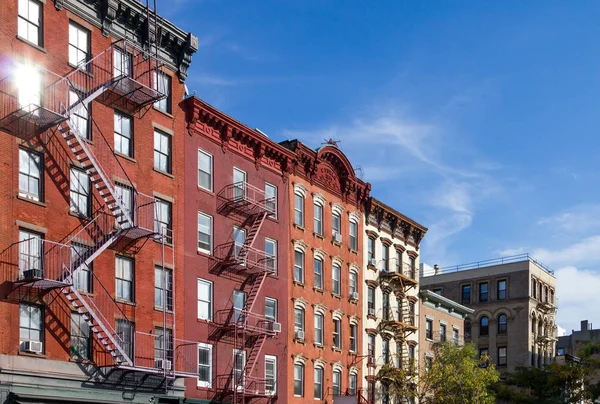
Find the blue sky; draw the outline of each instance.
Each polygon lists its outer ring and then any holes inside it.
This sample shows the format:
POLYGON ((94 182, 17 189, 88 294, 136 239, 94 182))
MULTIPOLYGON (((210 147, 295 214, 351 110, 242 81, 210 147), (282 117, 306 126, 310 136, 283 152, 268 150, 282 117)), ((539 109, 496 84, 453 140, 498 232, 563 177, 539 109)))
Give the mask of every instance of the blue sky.
POLYGON ((430 228, 421 250, 423 262, 447 266, 527 251, 557 271, 560 326, 570 330, 586 318, 600 326, 600 186, 597 101, 600 88, 600 54, 598 50, 600 3, 551 1, 505 2, 430 2, 323 0, 271 1, 159 0, 159 12, 199 38, 200 46, 190 69, 187 85, 196 95, 250 126, 257 127, 277 141, 295 137, 316 148, 327 138, 335 138, 354 164, 363 168, 364 178, 373 184, 373 195, 430 228))

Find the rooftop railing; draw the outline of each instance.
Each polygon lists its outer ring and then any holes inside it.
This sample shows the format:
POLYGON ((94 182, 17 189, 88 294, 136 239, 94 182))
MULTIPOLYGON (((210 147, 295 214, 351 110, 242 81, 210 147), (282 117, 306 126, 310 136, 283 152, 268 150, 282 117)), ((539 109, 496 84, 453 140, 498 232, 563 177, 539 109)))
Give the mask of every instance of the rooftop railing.
POLYGON ((544 264, 530 255, 526 253, 522 254, 497 258, 458 265, 438 268, 433 268, 427 271, 421 271, 421 277, 425 277, 456 272, 476 269, 500 265, 526 261, 530 261, 549 274, 554 275, 554 271, 544 264))

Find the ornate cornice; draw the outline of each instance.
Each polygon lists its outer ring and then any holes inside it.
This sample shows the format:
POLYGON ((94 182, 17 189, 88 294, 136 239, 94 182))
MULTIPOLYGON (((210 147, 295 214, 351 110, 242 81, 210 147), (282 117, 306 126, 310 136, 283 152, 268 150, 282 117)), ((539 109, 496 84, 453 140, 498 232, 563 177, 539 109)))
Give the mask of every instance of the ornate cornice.
POLYGON ((404 240, 405 245, 410 244, 414 246, 418 249, 421 241, 428 229, 397 211, 374 198, 370 197, 366 206, 366 210, 367 222, 377 227, 379 231, 386 231, 394 238, 398 238, 404 240))
POLYGON ((190 133, 200 134, 209 138, 220 145, 223 152, 235 151, 254 162, 256 169, 267 167, 280 172, 285 181, 289 175, 290 168, 295 157, 290 151, 257 131, 239 122, 196 97, 188 97, 184 103, 190 133))
POLYGON ((191 63, 192 55, 198 50, 198 38, 191 33, 187 33, 159 15, 156 16, 157 25, 154 29, 155 14, 151 9, 148 13, 145 7, 141 2, 134 0, 54 0, 54 5, 57 10, 65 9, 82 18, 101 29, 103 35, 135 42, 139 46, 157 53, 159 60, 177 72, 181 82, 185 81, 188 69, 191 63))

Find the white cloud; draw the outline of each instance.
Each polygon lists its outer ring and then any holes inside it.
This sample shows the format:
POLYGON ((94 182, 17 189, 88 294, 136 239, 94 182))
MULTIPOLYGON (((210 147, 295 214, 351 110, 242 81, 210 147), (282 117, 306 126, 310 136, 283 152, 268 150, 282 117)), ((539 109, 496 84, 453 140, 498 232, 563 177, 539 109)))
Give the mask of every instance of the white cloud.
POLYGON ((571 234, 582 234, 587 233, 593 230, 600 229, 600 204, 584 204, 582 205, 578 205, 556 214, 548 217, 544 217, 538 220, 538 225, 571 234))
POLYGON ((532 251, 532 255, 544 263, 554 267, 558 267, 571 265, 587 267, 600 263, 600 235, 594 235, 583 239, 579 242, 560 248, 555 249, 537 248, 532 251))
POLYGON ((578 330, 580 321, 587 319, 593 322, 595 319, 600 321, 600 274, 596 271, 579 269, 574 266, 566 266, 554 271, 557 278, 557 295, 559 299, 558 305, 557 324, 566 330, 569 335, 573 329, 578 330))

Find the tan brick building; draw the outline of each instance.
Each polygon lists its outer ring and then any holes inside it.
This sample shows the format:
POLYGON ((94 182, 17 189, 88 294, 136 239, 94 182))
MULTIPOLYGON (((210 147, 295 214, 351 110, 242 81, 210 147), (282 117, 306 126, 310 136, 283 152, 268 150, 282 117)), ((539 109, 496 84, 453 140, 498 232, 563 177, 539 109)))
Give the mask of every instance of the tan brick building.
POLYGON ((465 334, 467 339, 471 338, 481 353, 489 356, 500 372, 512 371, 516 366, 535 366, 540 367, 550 362, 554 355, 554 344, 556 333, 555 315, 556 311, 556 279, 552 271, 528 255, 522 255, 445 268, 421 269, 421 290, 427 289, 474 309, 474 313, 468 316, 465 326, 465 334))

